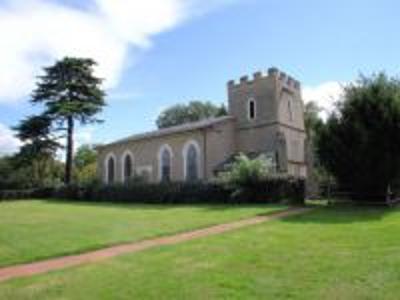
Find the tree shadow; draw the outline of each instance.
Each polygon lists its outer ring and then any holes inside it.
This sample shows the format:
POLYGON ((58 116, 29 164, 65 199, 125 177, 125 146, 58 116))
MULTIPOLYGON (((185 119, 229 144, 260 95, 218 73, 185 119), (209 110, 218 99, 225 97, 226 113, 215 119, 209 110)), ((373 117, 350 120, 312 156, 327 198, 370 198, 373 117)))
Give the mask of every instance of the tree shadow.
POLYGON ((300 223, 305 224, 309 223, 326 224, 337 224, 358 223, 375 221, 379 221, 388 215, 400 212, 400 208, 379 207, 365 206, 341 205, 336 205, 334 206, 320 206, 314 207, 314 210, 301 215, 293 216, 282 219, 283 222, 294 223, 300 223))
MULTIPOLYGON (((289 208, 289 206, 282 204, 264 203, 266 204, 248 204, 232 203, 228 203, 226 204, 210 204, 206 205, 198 204, 200 205, 192 204, 195 206, 201 207, 205 210, 225 210, 244 209, 246 208, 251 209, 268 209, 268 210, 272 208, 281 209, 285 209, 289 208)), ((258 214, 256 214, 261 216, 271 213, 268 211, 264 212, 262 212, 258 214)))
POLYGON ((149 204, 129 203, 114 202, 90 201, 66 200, 61 199, 46 199, 45 202, 52 204, 61 204, 66 206, 81 207, 89 207, 112 208, 122 208, 132 210, 138 210, 136 209, 145 210, 151 210, 172 209, 181 206, 183 207, 185 205, 172 205, 174 204, 168 205, 155 204, 147 203, 149 204))
MULTIPOLYGON (((388 215, 400 212, 400 207, 395 208, 381 207, 346 205, 335 205, 331 206, 315 205, 307 205, 314 210, 298 215, 282 218, 281 221, 286 223, 319 224, 335 224, 358 223, 374 221, 378 221, 388 215)), ((268 215, 279 210, 279 208, 284 209, 288 207, 282 204, 236 204, 238 203, 226 204, 153 204, 120 203, 116 202, 95 202, 75 201, 56 199, 40 200, 52 204, 60 204, 73 207, 89 207, 112 208, 122 208, 128 210, 161 210, 163 211, 174 210, 178 208, 195 208, 206 212, 230 210, 249 208, 254 208, 267 209, 255 215, 262 216, 268 215), (276 210, 268 211, 272 208, 276 208, 276 210)))
MULTIPOLYGON (((285 208, 285 205, 275 204, 246 204, 228 203, 224 204, 216 203, 205 204, 199 203, 173 204, 165 203, 167 204, 137 203, 106 202, 82 201, 69 200, 57 199, 45 199, 43 200, 39 200, 52 204, 59 204, 76 207, 91 207, 114 208, 122 208, 132 210, 165 210, 190 207, 192 208, 196 208, 206 211, 218 211, 239 209, 250 208, 254 208, 267 209, 276 207, 277 208, 285 208)), ((268 214, 268 212, 264 213, 260 213, 260 215, 268 214)))

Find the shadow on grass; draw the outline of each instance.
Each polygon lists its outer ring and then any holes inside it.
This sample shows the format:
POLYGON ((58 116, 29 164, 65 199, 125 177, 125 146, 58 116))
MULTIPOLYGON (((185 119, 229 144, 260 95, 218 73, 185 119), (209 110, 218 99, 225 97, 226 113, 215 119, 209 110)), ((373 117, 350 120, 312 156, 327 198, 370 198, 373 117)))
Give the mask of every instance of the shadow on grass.
POLYGON ((282 219, 282 222, 297 223, 308 224, 306 223, 329 224, 335 224, 358 223, 376 221, 378 221, 388 215, 396 213, 400 213, 400 208, 379 207, 357 206, 336 205, 338 206, 317 206, 314 210, 302 215, 294 216, 282 219))
MULTIPOLYGON (((277 204, 240 204, 234 203, 220 204, 216 203, 204 204, 199 203, 177 204, 156 204, 146 203, 142 204, 138 203, 131 203, 109 202, 93 202, 69 200, 55 199, 36 199, 51 204, 60 204, 77 207, 88 207, 117 208, 121 208, 133 210, 164 210, 182 208, 194 208, 201 209, 205 211, 212 211, 219 210, 217 211, 228 210, 240 209, 249 208, 278 208, 276 209, 282 208, 283 209, 288 208, 288 206, 277 204)), ((266 213, 262 213, 259 215, 263 215, 266 213)))

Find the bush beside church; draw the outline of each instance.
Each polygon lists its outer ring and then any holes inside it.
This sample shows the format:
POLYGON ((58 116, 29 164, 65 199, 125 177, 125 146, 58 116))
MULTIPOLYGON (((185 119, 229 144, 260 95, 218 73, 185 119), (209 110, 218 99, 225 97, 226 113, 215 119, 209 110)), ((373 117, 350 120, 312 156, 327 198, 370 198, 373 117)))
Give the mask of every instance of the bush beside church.
POLYGON ((110 185, 94 185, 85 187, 75 186, 67 186, 56 189, 51 189, 47 190, 47 197, 82 201, 126 203, 161 204, 190 204, 194 203, 203 204, 218 204, 241 203, 252 204, 275 203, 283 202, 300 204, 304 203, 305 195, 305 185, 303 179, 286 176, 281 177, 272 177, 258 182, 254 184, 251 190, 248 190, 243 193, 239 193, 234 189, 218 183, 195 182, 191 183, 184 182, 164 183, 139 183, 124 185, 120 184, 110 185))
MULTIPOLYGON (((167 204, 205 203, 209 204, 240 203, 256 204, 284 202, 302 204, 305 198, 305 184, 304 179, 277 173, 274 164, 265 156, 251 159, 241 153, 235 159, 230 168, 218 174, 216 180, 210 181, 192 181, 180 182, 162 181, 158 183, 147 182, 136 178, 124 184, 103 184, 96 182, 83 185, 72 185, 32 191, 32 196, 73 200, 105 202, 140 203, 167 204)), ((28 194, 15 194, 16 198, 26 198, 28 194)), ((3 194, 3 198, 9 198, 13 193, 3 194)), ((0 193, 0 201, 2 196, 0 193)))

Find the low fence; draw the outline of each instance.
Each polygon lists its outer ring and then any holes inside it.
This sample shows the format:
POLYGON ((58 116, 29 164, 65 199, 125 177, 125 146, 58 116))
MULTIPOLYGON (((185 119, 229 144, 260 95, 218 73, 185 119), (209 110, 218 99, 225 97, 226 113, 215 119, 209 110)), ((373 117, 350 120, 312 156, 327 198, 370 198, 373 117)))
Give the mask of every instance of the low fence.
POLYGON ((333 185, 320 185, 318 190, 319 192, 315 198, 326 199, 328 205, 339 204, 355 204, 359 205, 380 206, 387 206, 392 207, 400 204, 400 191, 397 187, 388 189, 386 193, 364 193, 360 195, 346 189, 340 189, 333 185))

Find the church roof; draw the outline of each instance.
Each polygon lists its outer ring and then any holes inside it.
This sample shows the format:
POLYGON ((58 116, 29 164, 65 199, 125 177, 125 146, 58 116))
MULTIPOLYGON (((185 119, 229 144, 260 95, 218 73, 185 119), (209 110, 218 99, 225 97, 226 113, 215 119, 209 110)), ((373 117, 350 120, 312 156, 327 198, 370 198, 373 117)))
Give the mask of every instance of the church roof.
POLYGON ((198 121, 170 127, 144 133, 132 135, 126 138, 124 138, 108 144, 100 146, 99 148, 132 141, 136 141, 144 139, 160 137, 173 134, 205 128, 212 126, 212 125, 225 122, 229 120, 233 120, 235 118, 232 116, 221 116, 223 117, 210 118, 198 121))

